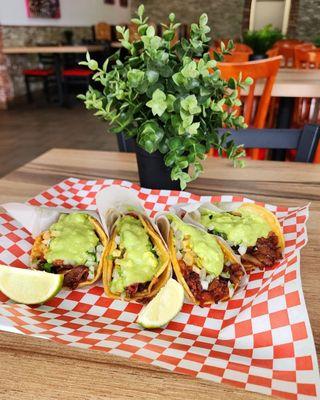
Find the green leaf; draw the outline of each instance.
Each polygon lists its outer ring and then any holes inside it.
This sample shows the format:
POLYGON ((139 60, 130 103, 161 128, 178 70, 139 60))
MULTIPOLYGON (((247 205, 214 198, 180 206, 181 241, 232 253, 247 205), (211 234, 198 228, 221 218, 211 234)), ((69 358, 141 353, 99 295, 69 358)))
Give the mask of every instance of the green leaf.
POLYGON ((170 13, 169 16, 169 20, 172 24, 175 20, 175 14, 174 13, 170 13))
POLYGON ((151 25, 147 28, 146 32, 146 36, 150 38, 155 36, 155 28, 151 25))
POLYGON ((206 15, 205 13, 201 15, 199 19, 199 25, 202 26, 206 25, 208 22, 208 18, 207 13, 206 15))
POLYGON ((187 132, 188 130, 189 134, 193 135, 197 134, 198 129, 200 125, 200 122, 196 122, 192 124, 188 127, 187 132))
POLYGON ((197 69, 197 65, 195 61, 191 61, 190 63, 186 64, 182 70, 181 69, 181 74, 186 78, 197 78, 199 75, 199 73, 197 69))
POLYGON ((145 74, 144 71, 142 71, 137 69, 133 69, 129 71, 128 71, 127 75, 128 79, 128 83, 131 87, 135 88, 139 87, 142 83, 144 79, 145 74))
POLYGON ((174 107, 173 105, 176 99, 176 97, 174 95, 170 94, 168 94, 166 98, 167 107, 167 111, 170 112, 174 111, 174 107))
POLYGON ((160 116, 164 113, 167 108, 166 97, 165 93, 162 90, 158 89, 153 93, 152 98, 153 99, 149 101, 145 104, 152 109, 152 114, 160 116))
POLYGON ((138 7, 137 14, 140 18, 143 16, 144 12, 145 8, 144 10, 144 5, 142 4, 138 7))
POLYGON ((198 105, 197 99, 195 95, 190 95, 181 100, 181 105, 182 109, 190 113, 191 114, 197 114, 201 112, 201 108, 198 105))
POLYGON ((157 82, 157 81, 159 77, 159 73, 157 71, 153 70, 148 70, 146 73, 147 78, 149 83, 153 84, 153 83, 157 82))
POLYGON ((96 61, 92 59, 88 62, 88 65, 89 69, 93 70, 97 70, 98 69, 98 65, 97 61, 96 61))

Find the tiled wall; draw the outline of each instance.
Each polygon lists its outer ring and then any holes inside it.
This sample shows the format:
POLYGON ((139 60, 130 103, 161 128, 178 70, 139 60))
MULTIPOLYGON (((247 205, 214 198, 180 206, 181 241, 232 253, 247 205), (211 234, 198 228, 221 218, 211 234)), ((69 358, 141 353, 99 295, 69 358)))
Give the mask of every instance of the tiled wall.
MULTIPOLYGON (((180 22, 189 24, 195 22, 202 13, 207 13, 209 18, 209 24, 212 30, 211 34, 213 38, 237 37, 241 36, 242 27, 243 13, 245 0, 161 0, 149 0, 144 2, 146 10, 146 14, 156 23, 165 22, 170 12, 174 12, 177 18, 180 22)), ((139 0, 132 0, 132 11, 136 10, 141 1, 139 0)))
POLYGON ((5 56, 4 55, 2 51, 3 46, 2 31, 1 26, 0 29, 0 110, 2 109, 6 109, 8 101, 11 99, 13 94, 12 85, 7 69, 5 56))
MULTIPOLYGON (((31 46, 41 44, 46 44, 53 43, 58 44, 64 41, 63 31, 68 30, 72 30, 74 34, 73 39, 75 43, 80 43, 82 39, 92 39, 92 32, 91 27, 71 27, 23 26, 2 26, 3 40, 3 47, 12 47, 31 46)), ((6 56, 11 78, 13 83, 14 92, 14 96, 20 96, 25 94, 25 89, 24 78, 22 73, 23 69, 27 69, 37 67, 38 63, 38 59, 37 55, 11 55, 6 56)), ((34 84, 32 89, 38 89, 40 85, 34 84)))

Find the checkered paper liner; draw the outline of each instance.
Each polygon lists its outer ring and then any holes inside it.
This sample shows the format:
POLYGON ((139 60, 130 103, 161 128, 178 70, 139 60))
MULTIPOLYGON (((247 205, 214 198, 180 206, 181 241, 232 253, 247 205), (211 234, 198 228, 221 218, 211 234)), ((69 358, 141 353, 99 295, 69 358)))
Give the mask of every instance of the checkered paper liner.
MULTIPOLYGON (((266 205, 271 211, 275 212, 283 227, 286 243, 284 259, 272 268, 251 272, 247 289, 235 295, 230 301, 204 308, 185 303, 181 313, 163 329, 143 330, 134 322, 143 305, 105 298, 101 283, 90 287, 71 291, 63 290, 53 299, 40 307, 30 307, 13 303, 0 293, 0 329, 48 339, 61 343, 81 348, 100 350, 116 355, 138 360, 173 371, 217 382, 221 382, 260 393, 291 399, 314 399, 320 396, 318 367, 314 343, 303 295, 300 276, 300 249, 307 243, 306 221, 308 217, 308 206, 297 208, 286 208, 266 205)), ((29 201, 31 205, 95 210, 95 195, 102 189, 112 185, 119 185, 133 189, 143 202, 148 214, 152 216, 157 212, 168 209, 172 204, 202 201, 253 201, 239 196, 199 196, 185 192, 145 189, 126 181, 106 180, 85 181, 74 178, 69 178, 47 190, 29 201)), ((28 263, 29 254, 33 241, 29 233, 7 214, 0 214, 0 263, 24 268, 28 263)))

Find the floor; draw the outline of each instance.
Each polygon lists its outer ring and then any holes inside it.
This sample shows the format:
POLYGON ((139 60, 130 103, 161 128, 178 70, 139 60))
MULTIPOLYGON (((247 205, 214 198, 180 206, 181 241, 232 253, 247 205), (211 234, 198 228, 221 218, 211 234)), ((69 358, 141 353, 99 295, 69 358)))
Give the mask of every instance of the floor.
POLYGON ((107 124, 93 116, 93 112, 87 111, 83 105, 79 102, 73 103, 71 108, 62 108, 56 105, 48 105, 40 99, 30 105, 23 99, 10 106, 10 110, 0 111, 0 177, 6 174, 36 157, 48 150, 55 147, 62 148, 67 148, 107 150, 113 151, 118 149, 116 137, 112 134, 107 132, 107 124))

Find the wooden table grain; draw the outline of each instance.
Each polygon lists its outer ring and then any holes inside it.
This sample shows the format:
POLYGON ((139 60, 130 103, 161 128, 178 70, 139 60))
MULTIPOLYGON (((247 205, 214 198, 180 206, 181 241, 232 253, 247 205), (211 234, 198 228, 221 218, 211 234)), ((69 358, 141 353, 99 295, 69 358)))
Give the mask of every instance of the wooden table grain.
POLYGON ((47 53, 51 54, 52 53, 86 53, 87 51, 91 52, 102 51, 104 50, 105 46, 101 45, 53 45, 49 46, 29 46, 13 47, 3 48, 3 53, 8 55, 13 54, 37 54, 41 53, 42 54, 47 53))
MULTIPOLYGON (((44 340, 15 334, 0 332, 0 363, 2 367, 0 377, 0 398, 8 400, 25 399, 90 399, 94 400, 139 398, 144 399, 181 399, 197 397, 199 399, 265 399, 269 397, 221 384, 216 384, 206 381, 172 373, 146 364, 109 355, 102 352, 76 349, 44 340)), ((190 184, 189 191, 199 194, 239 194, 278 205, 301 206, 311 201, 311 212, 308 224, 309 243, 302 251, 301 270, 304 292, 318 354, 320 349, 319 299, 320 285, 318 275, 320 260, 319 250, 320 224, 320 165, 263 161, 248 161, 245 169, 234 169, 228 160, 211 158, 204 161, 205 173, 195 182, 190 184)), ((53 149, 1 179, 0 184, 0 202, 15 201, 24 201, 49 187, 70 176, 88 179, 105 178, 125 179, 138 182, 136 162, 133 154, 63 149, 53 149)))

